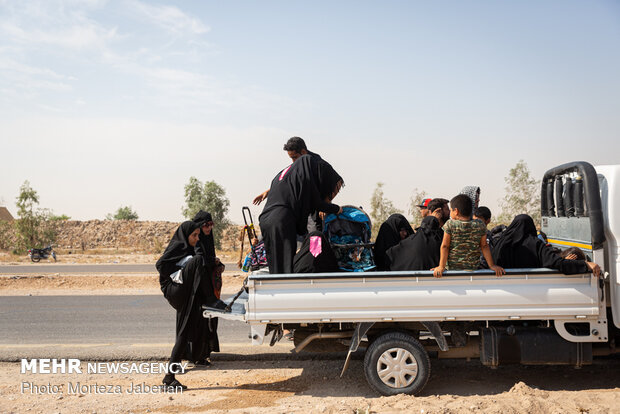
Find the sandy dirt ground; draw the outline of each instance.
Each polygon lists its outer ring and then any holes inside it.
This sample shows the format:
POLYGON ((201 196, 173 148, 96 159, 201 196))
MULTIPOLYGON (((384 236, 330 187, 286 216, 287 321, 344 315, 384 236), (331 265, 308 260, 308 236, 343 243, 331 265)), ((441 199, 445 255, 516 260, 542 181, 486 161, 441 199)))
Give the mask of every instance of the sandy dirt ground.
MULTIPOLYGON (((120 251, 115 253, 107 252, 102 253, 97 251, 75 254, 69 254, 64 251, 60 250, 56 251, 57 257, 56 262, 52 258, 44 259, 39 262, 42 266, 47 263, 70 264, 118 264, 122 263, 143 264, 155 263, 161 254, 148 254, 120 251)), ((5 252, 0 252, 0 264, 6 265, 33 264, 27 255, 16 255, 5 252)), ((218 252, 218 257, 224 262, 235 262, 239 259, 238 252, 225 251, 223 252, 218 252)))
MULTIPOLYGON (((157 272, 153 266, 153 272, 144 274, 116 274, 112 275, 98 274, 81 275, 77 274, 66 275, 50 272, 45 265, 49 261, 42 261, 40 265, 40 272, 33 274, 19 274, 19 265, 33 265, 27 258, 19 257, 5 253, 0 253, 0 263, 7 265, 18 265, 15 271, 16 275, 0 275, 0 295, 20 296, 27 295, 122 295, 145 294, 161 294, 157 272)), ((101 254, 81 254, 71 256, 71 261, 65 257, 59 256, 57 263, 62 264, 115 264, 119 263, 148 264, 154 264, 159 256, 140 254, 121 254, 117 255, 101 254)), ((228 266, 223 276, 223 294, 234 294, 241 288, 243 281, 247 275, 235 266, 228 266)), ((232 254, 222 254, 222 261, 233 262, 234 258, 232 254)))
MULTIPOLYGON (((545 366, 535 367, 510 366, 491 369, 481 366, 480 361, 448 360, 432 360, 432 375, 420 396, 399 395, 388 397, 378 396, 366 383, 361 359, 354 360, 343 378, 339 378, 343 360, 257 360, 217 361, 209 368, 193 368, 178 378, 190 388, 183 392, 160 392, 161 374, 120 374, 98 373, 66 374, 20 374, 20 363, 0 363, 0 413, 173 413, 180 412, 213 413, 417 413, 620 413, 620 358, 597 359, 594 365, 581 368, 545 366)), ((99 294, 160 294, 156 275, 43 275, 0 277, 0 295, 99 294)), ((240 287, 245 274, 234 269, 224 275, 225 292, 234 293, 240 287)), ((84 368, 88 361, 81 361, 84 368)))
POLYGON ((493 371, 475 362, 434 360, 431 379, 420 396, 401 395, 386 397, 379 396, 366 385, 361 360, 354 361, 343 379, 339 378, 342 361, 323 360, 319 361, 221 361, 205 369, 191 369, 179 378, 190 388, 186 391, 162 393, 158 386, 161 376, 154 374, 90 374, 85 371, 86 361, 82 361, 83 374, 21 374, 18 363, 0 363, 0 413, 113 413, 122 412, 145 413, 174 413, 179 412, 210 413, 424 413, 619 413, 620 362, 615 360, 601 362, 578 370, 568 367, 501 367, 493 371))
MULTIPOLYGON (((161 295, 158 276, 154 274, 137 275, 133 274, 99 275, 69 275, 49 274, 35 275, 0 275, 0 295, 9 296, 23 296, 62 295, 143 295, 148 294, 161 295)), ((241 287, 247 274, 240 271, 227 272, 223 273, 223 287, 222 291, 224 295, 235 294, 241 287)))

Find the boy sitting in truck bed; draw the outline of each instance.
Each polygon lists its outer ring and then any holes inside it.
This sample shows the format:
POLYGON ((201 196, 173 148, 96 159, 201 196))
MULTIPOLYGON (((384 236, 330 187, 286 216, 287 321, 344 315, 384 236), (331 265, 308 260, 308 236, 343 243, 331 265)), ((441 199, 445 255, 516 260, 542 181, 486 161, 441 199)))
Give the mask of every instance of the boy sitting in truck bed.
POLYGON ((440 265, 433 269, 435 277, 441 277, 446 269, 451 270, 476 270, 480 264, 480 251, 489 265, 490 269, 495 271, 498 277, 505 273, 504 269, 494 264, 489 247, 486 240, 486 226, 481 220, 472 220, 472 201, 466 194, 459 194, 450 201, 450 220, 443 226, 444 234, 440 252, 440 265))

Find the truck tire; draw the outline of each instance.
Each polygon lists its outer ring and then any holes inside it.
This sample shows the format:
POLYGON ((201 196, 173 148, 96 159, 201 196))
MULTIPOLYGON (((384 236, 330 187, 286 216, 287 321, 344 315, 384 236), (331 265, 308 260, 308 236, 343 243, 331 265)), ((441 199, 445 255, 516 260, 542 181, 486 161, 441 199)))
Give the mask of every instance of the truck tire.
POLYGON ((389 332, 378 337, 367 349, 364 361, 364 369, 367 381, 373 389, 386 396, 400 394, 415 394, 420 392, 426 384, 430 376, 430 360, 427 352, 417 339, 403 332, 389 332))

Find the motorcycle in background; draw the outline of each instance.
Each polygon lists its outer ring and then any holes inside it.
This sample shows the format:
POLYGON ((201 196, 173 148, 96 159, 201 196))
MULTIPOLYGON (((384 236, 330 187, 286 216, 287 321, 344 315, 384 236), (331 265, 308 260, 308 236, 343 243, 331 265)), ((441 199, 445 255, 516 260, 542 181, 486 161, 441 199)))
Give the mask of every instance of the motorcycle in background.
POLYGON ((28 254, 32 262, 38 262, 42 259, 48 259, 50 255, 51 255, 55 262, 56 260, 56 255, 53 249, 52 244, 42 249, 38 249, 34 248, 28 250, 28 254))

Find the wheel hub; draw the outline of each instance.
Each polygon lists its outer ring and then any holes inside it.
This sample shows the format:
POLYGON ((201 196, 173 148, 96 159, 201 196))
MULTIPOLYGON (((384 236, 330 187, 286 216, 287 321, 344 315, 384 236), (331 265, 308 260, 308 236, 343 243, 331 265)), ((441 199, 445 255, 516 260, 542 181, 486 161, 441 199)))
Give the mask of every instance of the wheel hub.
POLYGON ((418 372, 418 365, 414 356, 408 350, 401 348, 392 348, 385 351, 379 358, 377 362, 377 373, 382 382, 393 388, 403 388, 408 386, 416 379, 418 372))

